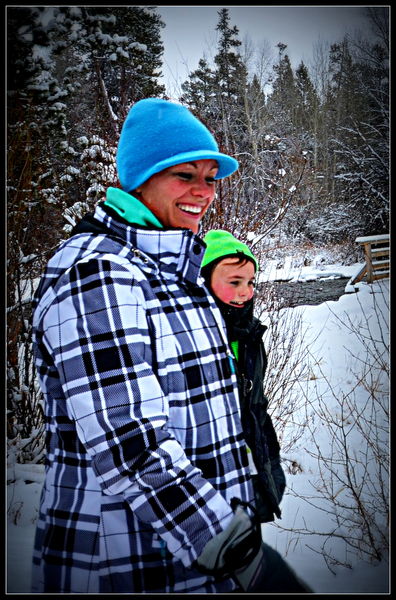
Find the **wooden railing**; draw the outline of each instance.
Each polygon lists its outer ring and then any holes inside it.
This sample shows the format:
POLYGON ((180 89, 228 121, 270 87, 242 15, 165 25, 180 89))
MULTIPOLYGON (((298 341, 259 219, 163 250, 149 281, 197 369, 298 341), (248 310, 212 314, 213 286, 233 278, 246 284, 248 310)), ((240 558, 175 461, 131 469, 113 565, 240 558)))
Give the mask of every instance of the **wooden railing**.
POLYGON ((363 247, 365 258, 365 265, 356 276, 351 279, 352 284, 359 282, 366 276, 367 282, 371 283, 376 280, 390 276, 390 234, 383 234, 371 236, 359 237, 354 240, 363 247))

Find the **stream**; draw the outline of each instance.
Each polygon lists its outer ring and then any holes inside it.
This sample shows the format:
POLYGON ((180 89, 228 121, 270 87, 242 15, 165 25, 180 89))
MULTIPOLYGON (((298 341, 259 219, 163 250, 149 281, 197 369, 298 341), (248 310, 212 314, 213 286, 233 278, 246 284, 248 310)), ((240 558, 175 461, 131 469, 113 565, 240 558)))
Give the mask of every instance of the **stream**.
POLYGON ((349 280, 348 276, 335 279, 319 279, 312 281, 299 281, 295 282, 285 281, 273 281, 266 283, 259 283, 258 288, 259 294, 265 294, 267 286, 270 286, 275 292, 277 299, 283 298, 282 305, 285 307, 295 307, 301 305, 318 305, 327 301, 335 301, 339 299, 341 295, 345 294, 345 288, 349 280))

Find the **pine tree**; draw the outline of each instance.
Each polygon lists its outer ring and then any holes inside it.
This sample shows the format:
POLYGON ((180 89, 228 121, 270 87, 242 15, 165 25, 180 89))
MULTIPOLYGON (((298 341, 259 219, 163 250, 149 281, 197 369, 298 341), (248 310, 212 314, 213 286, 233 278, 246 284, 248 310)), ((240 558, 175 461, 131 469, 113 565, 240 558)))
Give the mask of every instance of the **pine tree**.
POLYGON ((239 101, 241 88, 246 82, 247 75, 245 66, 237 49, 241 46, 241 42, 238 37, 239 31, 236 26, 230 27, 229 23, 230 19, 228 9, 225 8, 218 11, 219 19, 216 29, 220 35, 218 46, 218 52, 214 59, 216 67, 216 83, 222 97, 232 101, 239 101))
POLYGON ((272 91, 269 97, 267 106, 273 120, 276 134, 280 137, 288 135, 294 131, 294 114, 298 96, 297 92, 295 79, 288 54, 284 54, 287 46, 279 42, 278 46, 279 50, 279 59, 277 64, 273 67, 275 75, 272 84, 272 91))
POLYGON ((287 211, 297 183, 305 167, 305 159, 299 150, 279 135, 267 107, 264 93, 257 76, 249 81, 247 68, 239 52, 238 28, 230 26, 228 9, 220 9, 217 30, 219 34, 218 51, 214 60, 214 66, 211 70, 206 61, 202 60, 197 71, 191 73, 188 81, 183 84, 183 98, 213 132, 222 150, 236 157, 239 162, 239 170, 233 177, 218 183, 216 200, 203 225, 204 229, 217 228, 226 228, 245 241, 254 234, 258 240, 282 219, 287 211))
POLYGON ((340 238, 346 237, 352 222, 358 230, 361 226, 360 215, 353 210, 350 201, 350 191, 346 176, 350 168, 348 154, 355 154, 359 142, 354 129, 353 122, 360 122, 364 119, 365 101, 359 90, 359 72, 350 50, 349 40, 345 38, 342 42, 331 46, 329 56, 329 83, 324 104, 324 110, 325 118, 320 137, 320 141, 324 178, 323 211, 320 223, 323 229, 324 224, 323 219, 327 219, 327 223, 324 229, 340 238), (337 215, 338 226, 336 231, 333 215, 337 215))
POLYGON ((16 435, 19 430, 27 435, 40 419, 38 396, 31 365, 31 339, 30 306, 34 280, 38 276, 54 247, 69 231, 82 212, 93 207, 109 184, 117 184, 115 168, 115 150, 124 116, 133 102, 148 95, 161 95, 164 90, 157 82, 163 49, 159 34, 162 23, 153 7, 127 7, 123 8, 63 6, 46 7, 7 7, 8 60, 7 153, 8 212, 8 320, 10 335, 8 339, 8 385, 9 435, 16 435))
POLYGON ((216 94, 215 74, 211 69, 206 59, 201 58, 198 64, 198 68, 189 75, 189 79, 180 85, 184 94, 179 99, 187 104, 203 117, 205 115, 206 119, 214 120, 215 112, 214 108, 216 104, 217 92, 216 94))
MULTIPOLYGON (((244 110, 244 99, 247 83, 247 71, 238 50, 241 43, 238 37, 238 30, 236 26, 230 27, 229 9, 220 9, 218 13, 219 19, 216 29, 219 33, 217 52, 214 59, 214 65, 211 69, 205 59, 200 60, 198 69, 189 75, 189 79, 182 84, 183 95, 182 100, 187 103, 192 111, 204 122, 214 135, 221 150, 235 156, 236 152, 242 148, 245 135, 242 125, 242 118, 244 110)), ((232 223, 239 205, 234 193, 235 189, 232 180, 226 180, 218 183, 217 196, 214 209, 207 217, 208 228, 212 227, 213 218, 219 226, 224 226, 226 221, 232 223)))
POLYGON ((317 122, 320 117, 319 111, 320 105, 318 96, 309 75, 307 67, 301 62, 296 71, 295 76, 296 98, 296 103, 294 109, 293 125, 296 131, 301 133, 308 132, 314 132, 318 126, 317 122))

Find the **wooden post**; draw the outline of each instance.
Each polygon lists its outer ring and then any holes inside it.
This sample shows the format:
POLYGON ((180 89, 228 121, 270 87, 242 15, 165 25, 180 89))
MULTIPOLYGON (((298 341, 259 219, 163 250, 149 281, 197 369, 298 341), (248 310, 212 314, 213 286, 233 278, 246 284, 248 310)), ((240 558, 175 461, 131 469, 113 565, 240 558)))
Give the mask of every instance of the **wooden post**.
POLYGON ((373 268, 372 259, 371 246, 371 242, 367 242, 365 243, 364 244, 364 251, 366 263, 367 277, 367 282, 372 284, 373 280, 373 268))

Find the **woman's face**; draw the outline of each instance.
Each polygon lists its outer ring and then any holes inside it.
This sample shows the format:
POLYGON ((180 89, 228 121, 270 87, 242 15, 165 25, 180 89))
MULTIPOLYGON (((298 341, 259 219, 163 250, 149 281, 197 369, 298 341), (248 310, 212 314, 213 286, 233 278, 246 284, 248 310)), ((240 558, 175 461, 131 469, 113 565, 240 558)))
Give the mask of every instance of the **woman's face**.
POLYGON ((211 159, 206 159, 174 165, 154 175, 135 190, 135 194, 153 213, 159 220, 165 228, 187 228, 197 234, 199 228, 199 224, 213 200, 215 193, 215 177, 218 170, 217 162, 211 159))
POLYGON ((255 275, 255 268, 253 262, 249 260, 241 264, 239 258, 230 258, 226 258, 219 262, 214 268, 211 277, 211 288, 215 296, 226 304, 242 308, 254 295, 255 275))

